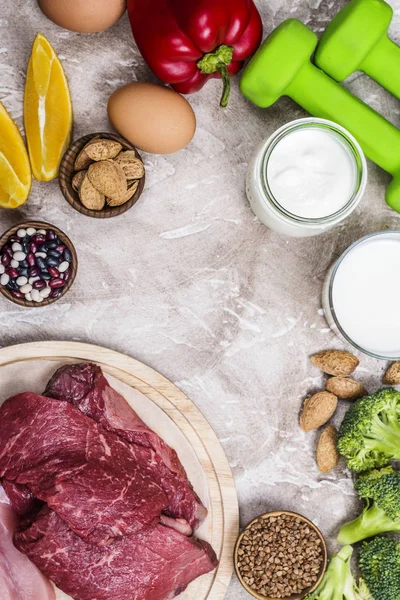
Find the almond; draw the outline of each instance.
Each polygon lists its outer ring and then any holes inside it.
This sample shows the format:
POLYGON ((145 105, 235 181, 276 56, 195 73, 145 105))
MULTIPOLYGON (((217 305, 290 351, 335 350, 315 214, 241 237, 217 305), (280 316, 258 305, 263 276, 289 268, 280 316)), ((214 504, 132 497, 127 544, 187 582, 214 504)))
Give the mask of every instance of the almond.
POLYGON ((87 173, 87 170, 83 170, 79 171, 73 176, 72 181, 72 188, 77 192, 79 192, 82 183, 87 173))
POLYGON ((392 363, 387 370, 383 378, 383 383, 390 385, 400 385, 400 361, 395 361, 397 362, 392 363))
POLYGON ((365 387, 359 382, 351 378, 341 377, 332 377, 327 380, 326 385, 326 390, 331 393, 342 399, 349 400, 356 399, 367 395, 368 393, 365 387))
POLYGON ((124 203, 128 191, 126 178, 122 169, 114 160, 106 160, 104 161, 95 162, 88 168, 88 176, 90 181, 94 187, 108 198, 112 198, 115 202, 124 203))
POLYGON ((320 437, 317 445, 316 456, 317 463, 319 470, 323 473, 327 473, 333 470, 338 464, 340 457, 336 446, 337 432, 334 426, 330 425, 325 428, 320 437))
POLYGON ((337 407, 338 400, 335 395, 326 391, 320 391, 305 400, 300 418, 300 427, 307 432, 317 428, 325 424, 333 415, 337 407))
POLYGON ((92 162, 88 155, 87 154, 85 148, 83 148, 80 152, 76 158, 74 165, 74 169, 75 171, 79 171, 85 169, 87 169, 92 162))
POLYGON ((313 364, 325 373, 336 376, 345 377, 351 375, 358 365, 360 361, 353 355, 345 351, 335 350, 327 350, 316 354, 311 357, 311 360, 313 364))
POLYGON ((139 181, 134 180, 132 184, 128 185, 128 190, 125 196, 122 200, 117 200, 113 198, 106 198, 106 201, 109 206, 114 207, 119 206, 125 203, 133 197, 137 190, 139 185, 139 181))
POLYGON ((145 172, 144 166, 142 161, 135 155, 134 151, 126 151, 120 153, 115 160, 120 165, 124 172, 127 179, 140 179, 144 176, 145 172))
POLYGON ((86 150, 88 146, 94 143, 101 138, 99 136, 95 136, 88 142, 80 152, 76 158, 74 165, 74 170, 79 171, 88 168, 92 161, 87 154, 86 150))
POLYGON ((96 161, 100 161, 109 159, 113 159, 120 153, 122 149, 122 145, 118 142, 114 140, 110 139, 102 139, 100 138, 93 141, 85 147, 85 151, 87 155, 91 160, 96 161))
POLYGON ((79 191, 79 196, 82 203, 86 208, 93 210, 102 210, 105 204, 105 196, 94 187, 91 183, 87 174, 86 174, 81 184, 79 191))

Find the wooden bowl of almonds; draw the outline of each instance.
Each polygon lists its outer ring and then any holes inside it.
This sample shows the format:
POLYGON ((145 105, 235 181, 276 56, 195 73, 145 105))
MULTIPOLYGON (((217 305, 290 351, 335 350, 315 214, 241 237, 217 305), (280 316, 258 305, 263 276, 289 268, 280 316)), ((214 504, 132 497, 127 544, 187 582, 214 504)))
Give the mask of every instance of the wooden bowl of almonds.
POLYGON ((327 567, 327 547, 322 533, 309 519, 299 514, 286 511, 276 511, 261 515, 249 523, 240 535, 236 543, 234 554, 234 562, 236 573, 243 587, 257 600, 277 600, 282 599, 301 600, 317 588, 322 579, 327 567))
POLYGON ((60 165, 59 182, 62 193, 71 206, 84 215, 96 218, 109 218, 120 215, 130 209, 138 200, 143 190, 145 183, 145 169, 141 157, 134 146, 118 135, 109 133, 95 133, 81 138, 74 142, 65 154, 60 165))

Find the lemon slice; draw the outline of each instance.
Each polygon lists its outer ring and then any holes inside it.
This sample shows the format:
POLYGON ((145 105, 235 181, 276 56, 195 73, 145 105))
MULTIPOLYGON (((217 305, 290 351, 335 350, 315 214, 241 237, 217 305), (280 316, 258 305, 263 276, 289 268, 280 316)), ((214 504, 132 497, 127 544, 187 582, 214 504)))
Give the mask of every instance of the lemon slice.
POLYGON ((24 119, 30 160, 34 177, 39 181, 49 181, 57 177, 61 160, 70 143, 73 121, 72 103, 67 79, 61 63, 52 46, 43 35, 38 34, 34 42, 28 68, 25 88, 24 105, 24 119))
POLYGON ((17 126, 1 102, 0 104, 0 207, 5 208, 16 208, 25 203, 28 198, 30 192, 32 180, 29 159, 23 139, 17 126))

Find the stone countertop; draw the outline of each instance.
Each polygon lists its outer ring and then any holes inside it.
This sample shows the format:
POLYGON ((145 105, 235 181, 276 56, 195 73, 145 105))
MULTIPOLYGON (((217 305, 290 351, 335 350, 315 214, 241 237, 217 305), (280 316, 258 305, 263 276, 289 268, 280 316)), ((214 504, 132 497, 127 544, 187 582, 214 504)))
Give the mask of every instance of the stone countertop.
MULTIPOLYGON (((383 198, 390 177, 370 163, 367 193, 357 211, 343 224, 318 238, 286 239, 270 231, 253 216, 243 191, 246 165, 256 144, 279 126, 306 113, 286 98, 267 111, 251 105, 240 94, 235 80, 228 110, 219 109, 220 81, 209 82, 201 92, 189 97, 199 122, 195 138, 185 150, 170 156, 144 155, 148 177, 145 192, 136 206, 121 217, 109 220, 90 219, 73 210, 60 193, 57 182, 34 184, 29 202, 17 212, 0 211, 1 231, 25 219, 47 220, 62 228, 74 241, 80 260, 77 281, 65 299, 47 308, 22 309, 0 297, 0 346, 38 340, 74 340, 107 346, 147 363, 181 387, 206 415, 222 443, 235 476, 243 525, 261 512, 283 508, 298 511, 315 520, 335 549, 334 536, 344 515, 352 516, 357 506, 350 477, 342 465, 329 475, 319 474, 313 458, 317 433, 304 434, 298 427, 298 414, 303 397, 323 386, 323 375, 309 363, 309 355, 326 347, 342 348, 341 342, 329 331, 321 309, 321 290, 327 268, 348 245, 367 233, 388 228, 400 228, 399 215, 388 209, 383 198)), ((127 16, 108 32, 89 36, 64 31, 46 19, 33 0, 0 0, 0 99, 22 127, 22 100, 26 67, 35 33, 45 33, 62 59, 71 87, 75 117, 74 138, 93 132, 110 130, 106 110, 107 97, 118 87, 130 81, 155 81, 133 43, 127 16)), ((319 33, 343 3, 330 0, 257 0, 267 33, 287 17, 299 17, 319 33)), ((366 77, 357 73, 348 83, 351 90, 399 126, 399 102, 366 77)), ((385 364, 362 355, 358 376, 372 392, 378 387, 385 364)), ((234 577, 226 600, 249 598, 234 577)), ((394 0, 395 26, 391 37, 400 42, 400 0, 394 0)), ((342 405, 334 420, 339 423, 344 410, 342 405)))

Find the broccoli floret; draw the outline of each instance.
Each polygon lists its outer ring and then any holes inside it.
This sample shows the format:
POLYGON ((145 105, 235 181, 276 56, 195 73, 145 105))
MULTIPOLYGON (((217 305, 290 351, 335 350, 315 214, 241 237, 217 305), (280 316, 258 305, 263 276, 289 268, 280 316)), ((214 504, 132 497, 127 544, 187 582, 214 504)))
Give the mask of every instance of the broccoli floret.
POLYGON ((341 425, 338 437, 338 450, 346 458, 348 467, 356 472, 360 472, 387 465, 391 460, 400 459, 400 393, 392 388, 385 388, 373 395, 362 398, 356 401, 347 412, 341 425))
POLYGON ((344 546, 338 554, 333 555, 321 583, 315 591, 307 596, 305 600, 373 600, 366 585, 361 580, 358 586, 352 574, 350 566, 350 562, 353 551, 352 546, 344 546))
POLYGON ((395 539, 384 537, 377 537, 369 541, 363 543, 360 553, 360 559, 359 563, 363 578, 375 600, 400 600, 400 545, 395 539))
POLYGON ((338 542, 343 545, 352 544, 381 533, 392 532, 400 532, 400 471, 395 471, 391 466, 378 470, 374 470, 368 473, 360 475, 355 483, 355 487, 360 497, 366 500, 366 506, 358 518, 342 526, 338 536, 338 542))

